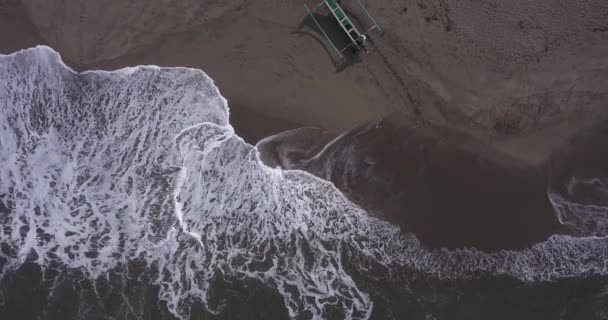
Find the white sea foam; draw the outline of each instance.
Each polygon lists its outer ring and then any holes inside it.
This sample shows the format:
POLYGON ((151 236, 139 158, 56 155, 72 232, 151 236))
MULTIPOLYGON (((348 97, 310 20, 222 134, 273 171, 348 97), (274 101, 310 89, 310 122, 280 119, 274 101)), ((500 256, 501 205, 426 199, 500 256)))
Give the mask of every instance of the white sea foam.
POLYGON ((0 200, 10 208, 9 213, 1 213, 0 239, 10 250, 1 250, 0 256, 7 260, 0 277, 17 268, 26 261, 34 261, 44 267, 52 261, 83 270, 91 277, 98 277, 131 260, 143 259, 156 274, 153 278, 160 289, 160 295, 172 312, 186 318, 191 298, 199 299, 210 308, 211 279, 218 275, 257 279, 280 292, 292 318, 306 310, 316 319, 322 319, 330 305, 342 309, 348 319, 368 319, 374 305, 369 295, 361 290, 348 270, 364 271, 370 263, 385 266, 388 274, 411 269, 447 279, 473 278, 482 275, 506 275, 525 281, 553 280, 590 274, 608 275, 608 245, 604 236, 580 237, 556 236, 521 252, 506 251, 490 254, 474 250, 427 250, 412 234, 403 234, 394 226, 369 216, 350 202, 329 183, 301 171, 283 171, 266 167, 259 160, 257 150, 235 135, 228 121, 228 107, 211 80, 199 70, 180 68, 137 67, 111 72, 74 73, 62 63, 58 54, 46 46, 0 57, 0 200))
POLYGON ((596 236, 603 237, 608 236, 608 201, 608 180, 604 178, 581 179, 573 176, 569 181, 566 190, 566 195, 561 195, 554 192, 549 192, 549 197, 560 223, 574 227, 581 236, 596 236), (585 203, 588 199, 574 201, 568 199, 580 197, 580 192, 587 198, 593 198, 594 203, 585 203))

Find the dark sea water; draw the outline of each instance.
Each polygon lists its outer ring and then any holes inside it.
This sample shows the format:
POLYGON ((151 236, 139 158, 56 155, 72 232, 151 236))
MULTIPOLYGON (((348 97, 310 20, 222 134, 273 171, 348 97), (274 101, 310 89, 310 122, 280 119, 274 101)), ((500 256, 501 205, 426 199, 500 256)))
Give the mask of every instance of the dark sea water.
MULTIPOLYGON (((557 189, 551 198, 556 220, 574 231, 555 234, 524 248, 488 252, 475 249, 439 249, 425 245, 413 234, 368 214, 328 182, 303 171, 271 168, 262 163, 257 149, 237 137, 229 123, 229 108, 210 78, 198 69, 138 67, 109 72, 75 73, 62 63, 58 54, 47 47, 39 47, 0 58, 0 319, 548 319, 608 319, 608 243, 606 239, 607 205, 600 201, 574 202, 580 195, 557 189)), ((572 181, 571 190, 593 189, 601 201, 605 179, 572 181)))
MULTIPOLYGON (((364 288, 370 292, 375 303, 371 319, 606 319, 608 312, 607 280, 598 278, 570 279, 547 283, 524 283, 505 278, 483 279, 463 281, 443 281, 423 276, 415 276, 407 281, 364 281, 364 288)), ((112 275, 107 279, 93 281, 85 276, 77 274, 61 275, 52 279, 42 279, 39 267, 31 264, 23 267, 2 282, 4 297, 1 319, 178 319, 168 311, 165 302, 158 299, 158 288, 150 284, 150 279, 112 275)), ((201 303, 191 302, 189 319, 289 319, 282 297, 277 292, 257 281, 245 280, 218 280, 214 286, 215 294, 223 299, 225 306, 222 313, 216 315, 208 312, 201 303)), ((325 316, 329 319, 343 319, 344 315, 337 309, 325 316)), ((306 319, 310 316, 305 312, 297 319, 306 319)))

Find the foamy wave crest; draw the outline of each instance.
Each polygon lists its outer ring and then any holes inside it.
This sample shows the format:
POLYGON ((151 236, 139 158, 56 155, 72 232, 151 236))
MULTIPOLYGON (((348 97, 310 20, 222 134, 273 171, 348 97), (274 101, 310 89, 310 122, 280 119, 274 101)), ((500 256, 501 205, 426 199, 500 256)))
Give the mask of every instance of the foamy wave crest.
POLYGON ((306 312, 312 319, 326 318, 328 310, 339 309, 346 319, 368 319, 374 302, 355 282, 352 272, 364 275, 372 267, 385 268, 387 277, 408 269, 451 279, 505 274, 525 281, 548 280, 592 274, 608 275, 608 249, 605 238, 556 236, 523 252, 506 251, 490 254, 474 250, 427 250, 412 234, 403 234, 395 226, 371 217, 347 200, 332 184, 300 171, 282 171, 262 165, 257 150, 235 135, 228 121, 228 109, 212 80, 200 71, 181 68, 136 67, 112 72, 74 73, 61 62, 57 53, 44 46, 0 58, 0 159, 1 277, 30 260, 44 267, 54 263, 81 270, 94 279, 134 260, 144 260, 170 311, 187 319, 192 299, 201 301, 211 310, 221 312, 221 306, 210 304, 211 280, 218 276, 255 279, 279 291, 292 318, 306 312))

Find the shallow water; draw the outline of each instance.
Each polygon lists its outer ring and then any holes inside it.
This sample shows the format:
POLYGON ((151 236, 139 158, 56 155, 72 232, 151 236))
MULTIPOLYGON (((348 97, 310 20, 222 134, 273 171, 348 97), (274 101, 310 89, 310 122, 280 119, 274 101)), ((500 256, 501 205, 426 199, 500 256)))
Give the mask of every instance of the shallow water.
POLYGON ((423 319, 526 318, 600 319, 606 315, 605 277, 608 273, 608 246, 603 227, 577 236, 556 235, 525 250, 488 253, 473 249, 444 250, 428 249, 411 234, 402 233, 396 226, 372 217, 352 203, 331 184, 304 172, 271 169, 260 162, 257 150, 235 135, 229 123, 228 105, 211 80, 202 71, 183 68, 136 67, 110 72, 92 71, 78 74, 66 67, 51 48, 39 47, 0 58, 0 237, 1 319, 166 319, 177 318, 274 319, 295 318, 400 319, 406 316, 423 319))

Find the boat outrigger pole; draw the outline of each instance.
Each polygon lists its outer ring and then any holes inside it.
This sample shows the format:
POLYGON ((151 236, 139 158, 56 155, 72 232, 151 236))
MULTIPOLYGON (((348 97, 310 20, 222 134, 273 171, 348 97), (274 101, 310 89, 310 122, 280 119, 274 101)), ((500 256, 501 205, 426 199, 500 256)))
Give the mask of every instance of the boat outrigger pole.
POLYGON ((346 11, 342 9, 337 0, 323 0, 311 9, 305 4, 304 6, 310 16, 324 36, 341 59, 343 57, 343 53, 347 48, 352 48, 357 52, 366 47, 367 35, 371 30, 376 29, 381 30, 379 26, 367 10, 360 0, 356 0, 362 10, 373 24, 369 29, 362 33, 357 28, 351 19, 347 16, 346 11), (318 22, 313 13, 321 7, 327 7, 331 13, 346 34, 350 38, 351 43, 342 49, 338 49, 325 31, 318 22))

